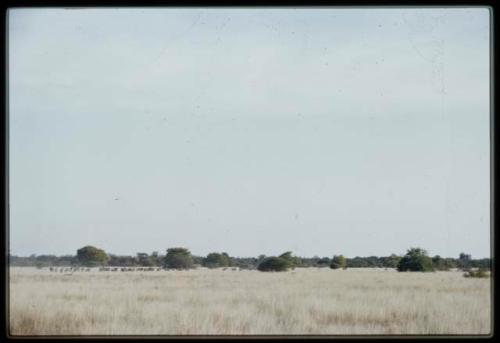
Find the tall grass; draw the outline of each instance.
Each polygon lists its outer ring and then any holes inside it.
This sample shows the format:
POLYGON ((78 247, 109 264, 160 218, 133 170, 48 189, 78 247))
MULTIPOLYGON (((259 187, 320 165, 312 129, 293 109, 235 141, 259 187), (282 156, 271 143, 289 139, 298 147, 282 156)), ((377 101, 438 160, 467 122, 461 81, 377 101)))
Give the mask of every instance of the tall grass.
POLYGON ((67 275, 26 268, 11 268, 10 291, 10 329, 12 335, 147 335, 221 334, 225 335, 266 334, 488 334, 490 330, 490 284, 488 279, 467 279, 459 272, 416 273, 400 273, 392 271, 361 269, 336 270, 311 268, 282 273, 266 273, 255 271, 231 271, 209 270, 138 272, 96 272, 67 275))

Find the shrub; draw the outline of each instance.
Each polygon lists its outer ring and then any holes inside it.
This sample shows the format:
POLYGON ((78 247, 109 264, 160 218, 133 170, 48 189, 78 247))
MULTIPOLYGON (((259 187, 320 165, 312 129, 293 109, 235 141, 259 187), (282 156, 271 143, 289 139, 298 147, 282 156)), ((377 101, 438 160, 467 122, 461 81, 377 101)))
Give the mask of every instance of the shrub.
POLYGON ((220 253, 212 252, 214 253, 209 253, 205 259, 204 257, 202 264, 206 267, 210 268, 227 267, 231 265, 231 260, 227 253, 220 253))
POLYGON ((300 258, 296 257, 297 256, 292 256, 292 252, 291 251, 287 251, 279 256, 279 258, 286 260, 288 264, 288 267, 294 269, 301 264, 300 258))
POLYGON ((387 268, 397 268, 397 266, 401 259, 401 257, 396 255, 397 254, 391 254, 391 255, 383 259, 383 266, 387 268))
POLYGON ((106 264, 109 259, 108 255, 106 254, 104 250, 91 246, 86 246, 77 250, 77 259, 78 263, 84 266, 89 267, 101 266, 106 264))
POLYGON ((137 264, 140 266, 151 267, 156 265, 156 259, 154 256, 150 256, 146 253, 137 253, 137 258, 136 256, 137 264))
POLYGON ((432 262, 434 269, 442 271, 448 271, 454 265, 450 264, 450 263, 448 259, 441 258, 439 255, 437 255, 432 258, 432 262))
POLYGON ((164 264, 165 267, 171 269, 188 269, 193 268, 194 263, 191 254, 189 250, 185 248, 169 248, 165 257, 164 264))
POLYGON ((332 269, 346 268, 346 260, 343 255, 335 255, 332 260, 330 266, 331 270, 332 269))
POLYGON ((489 276, 488 270, 484 268, 479 268, 478 270, 474 271, 475 270, 470 270, 462 275, 465 277, 468 278, 488 278, 489 276))
POLYGON ((260 271, 268 272, 269 271, 287 271, 290 267, 290 262, 283 258, 279 257, 267 257, 258 265, 257 269, 260 271))
POLYGON ((410 248, 405 256, 398 262, 397 270, 401 272, 406 271, 416 271, 427 272, 434 271, 432 260, 427 254, 426 250, 419 248, 410 248))

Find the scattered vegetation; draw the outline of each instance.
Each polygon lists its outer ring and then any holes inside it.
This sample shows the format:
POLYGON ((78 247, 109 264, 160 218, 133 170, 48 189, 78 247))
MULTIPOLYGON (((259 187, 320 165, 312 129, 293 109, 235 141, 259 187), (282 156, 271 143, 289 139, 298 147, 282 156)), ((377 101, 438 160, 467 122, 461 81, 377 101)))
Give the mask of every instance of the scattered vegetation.
MULTIPOLYGON (((41 268, 48 267, 62 267, 96 265, 103 265, 119 267, 163 267, 166 263, 166 255, 153 252, 149 255, 143 252, 138 253, 134 256, 119 256, 111 254, 106 254, 103 250, 92 247, 83 247, 83 254, 58 256, 52 255, 33 255, 26 257, 22 257, 9 255, 9 266, 28 266, 41 268), (93 249, 100 250, 101 257, 95 259, 91 258, 93 249)), ((234 257, 224 253, 213 252, 205 256, 190 255, 192 260, 192 266, 202 265, 209 268, 227 267, 232 266, 242 269, 257 269, 258 265, 265 259, 265 254, 257 257, 234 257)), ((470 254, 461 253, 458 258, 444 258, 438 255, 431 258, 432 268, 439 271, 445 271, 457 268, 467 271, 471 268, 491 269, 491 262, 490 258, 472 259, 470 254)), ((357 256, 353 258, 344 257, 346 266, 350 268, 397 268, 404 256, 394 254, 388 256, 375 256, 361 257, 357 256)), ((288 260, 290 268, 325 267, 331 267, 333 259, 329 257, 304 257, 292 256, 292 252, 287 252, 278 256, 288 260)), ((408 258, 400 265, 404 269, 408 264, 408 258)), ((180 260, 190 260, 187 256, 180 260)))

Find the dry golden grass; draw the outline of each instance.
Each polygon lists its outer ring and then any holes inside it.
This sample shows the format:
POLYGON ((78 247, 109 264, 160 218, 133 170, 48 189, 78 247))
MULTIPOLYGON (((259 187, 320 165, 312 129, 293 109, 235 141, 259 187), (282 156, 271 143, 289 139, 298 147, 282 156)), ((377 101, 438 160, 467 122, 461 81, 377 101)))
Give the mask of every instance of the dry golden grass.
POLYGON ((67 275, 28 268, 11 268, 10 281, 10 331, 12 335, 197 335, 297 334, 489 334, 491 329, 490 279, 465 279, 460 272, 412 273, 367 269, 332 270, 328 269, 300 269, 284 273, 266 273, 255 271, 231 271, 209 270, 142 272, 84 272, 67 275))

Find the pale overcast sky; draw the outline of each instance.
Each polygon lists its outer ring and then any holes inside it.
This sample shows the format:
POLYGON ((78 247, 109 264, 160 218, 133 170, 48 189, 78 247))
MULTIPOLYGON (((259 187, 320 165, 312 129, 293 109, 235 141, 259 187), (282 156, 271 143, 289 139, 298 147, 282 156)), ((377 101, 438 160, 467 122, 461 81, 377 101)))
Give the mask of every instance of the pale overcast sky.
POLYGON ((114 254, 161 251, 174 246, 186 246, 197 256, 221 250, 236 256, 274 255, 289 250, 300 256, 359 256, 401 254, 414 245, 427 249, 431 255, 456 257, 462 250, 477 258, 490 256, 489 61, 490 22, 488 8, 369 9, 311 8, 148 8, 68 10, 46 8, 9 10, 10 222, 10 249, 12 254, 75 254, 77 249, 90 243, 114 254))

